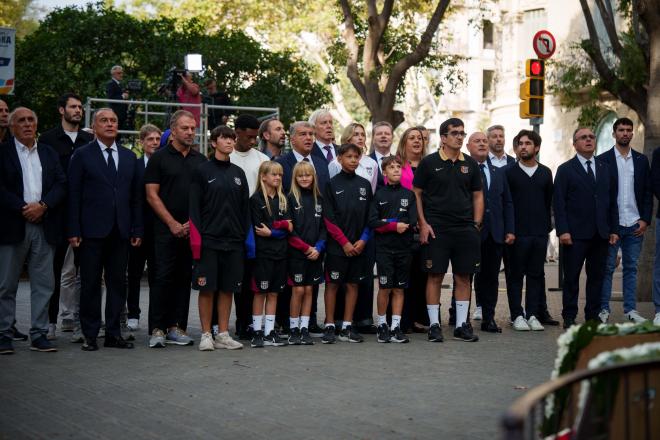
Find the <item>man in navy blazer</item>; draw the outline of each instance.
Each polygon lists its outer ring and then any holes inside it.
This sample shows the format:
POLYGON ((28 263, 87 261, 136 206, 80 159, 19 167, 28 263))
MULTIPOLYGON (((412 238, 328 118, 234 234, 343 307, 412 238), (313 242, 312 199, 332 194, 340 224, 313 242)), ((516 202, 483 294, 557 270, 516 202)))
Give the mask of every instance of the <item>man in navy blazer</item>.
MULTIPOLYGON (((315 140, 311 154, 322 159, 326 162, 326 166, 337 157, 336 151, 337 147, 334 143, 334 129, 332 113, 325 109, 318 109, 311 114, 308 122, 314 127, 315 140)), ((323 187, 319 189, 323 192, 323 187)))
POLYGON ((604 278, 599 318, 606 323, 610 313, 610 301, 612 285, 612 276, 615 269, 618 251, 621 247, 623 271, 623 311, 628 320, 638 323, 646 321, 636 310, 637 264, 642 247, 643 237, 652 216, 653 200, 649 162, 646 156, 632 149, 630 143, 633 137, 633 122, 627 118, 620 118, 613 123, 614 147, 598 156, 597 158, 608 164, 617 182, 619 225, 619 242, 610 246, 604 278))
POLYGON ((475 294, 482 309, 482 331, 497 333, 501 332, 494 319, 495 308, 497 304, 498 290, 498 280, 504 245, 512 245, 515 239, 513 205, 508 183, 503 171, 488 163, 488 142, 486 134, 479 132, 472 134, 468 140, 467 147, 471 157, 478 163, 483 181, 485 210, 481 230, 481 259, 480 270, 474 277, 475 294))
POLYGON ((378 171, 377 188, 385 185, 381 167, 383 158, 391 155, 391 148, 393 140, 393 129, 391 124, 386 121, 381 121, 374 124, 372 130, 372 140, 371 151, 369 155, 378 165, 377 169, 378 171))
POLYGON ((81 288, 80 309, 81 328, 85 339, 82 349, 87 352, 99 349, 96 341, 101 325, 101 277, 103 273, 107 292, 105 312, 106 333, 104 347, 133 348, 133 344, 125 341, 120 333, 120 314, 126 300, 126 274, 129 245, 140 246, 143 235, 141 192, 139 188, 140 182, 137 171, 137 158, 131 151, 116 144, 118 125, 117 116, 111 108, 101 108, 94 115, 93 129, 97 139, 75 151, 69 164, 69 211, 68 232, 69 242, 74 248, 79 247, 81 288))
POLYGON ((320 191, 323 191, 327 183, 330 179, 327 164, 325 160, 316 155, 312 154, 314 143, 314 128, 312 124, 304 121, 299 121, 293 123, 289 128, 289 133, 292 150, 286 154, 277 158, 276 161, 282 165, 283 169, 283 176, 282 183, 285 194, 290 191, 293 169, 297 163, 304 160, 310 162, 316 170, 317 182, 320 191))
POLYGON ((578 310, 579 281, 581 270, 586 261, 586 272, 587 276, 586 291, 585 320, 597 320, 599 315, 602 288, 609 245, 615 244, 618 239, 617 185, 615 176, 605 162, 594 158, 596 145, 595 136, 589 128, 578 128, 573 135, 573 144, 577 153, 575 157, 559 166, 555 177, 553 202, 556 232, 564 251, 564 261, 563 310, 564 328, 568 328, 575 323, 578 310))
POLYGON ((58 210, 66 196, 66 179, 61 167, 57 153, 48 145, 36 142, 37 117, 33 110, 20 106, 9 115, 9 126, 13 137, 0 146, 0 354, 13 354, 12 340, 18 282, 23 266, 27 261, 31 291, 31 349, 37 351, 56 351, 55 347, 47 340, 48 324, 48 305, 54 285, 53 262, 55 244, 62 238, 58 210))
POLYGON ((488 156, 488 163, 498 168, 502 168, 516 162, 515 158, 505 153, 504 149, 505 141, 505 133, 503 125, 493 125, 487 129, 487 134, 489 151, 488 156))

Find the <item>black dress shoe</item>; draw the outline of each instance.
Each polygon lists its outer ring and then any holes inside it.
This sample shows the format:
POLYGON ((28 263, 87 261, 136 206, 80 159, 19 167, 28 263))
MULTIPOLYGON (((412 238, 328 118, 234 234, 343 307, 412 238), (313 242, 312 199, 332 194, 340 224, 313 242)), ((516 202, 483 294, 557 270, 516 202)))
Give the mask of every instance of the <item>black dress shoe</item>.
POLYGON ((541 324, 553 326, 557 326, 559 325, 559 321, 554 319, 549 313, 547 310, 545 312, 540 314, 542 315, 538 317, 538 318, 541 323, 541 324))
POLYGON ((490 320, 482 322, 481 325, 481 330, 486 332, 495 333, 501 333, 502 329, 498 326, 494 320, 495 319, 490 319, 490 320))
POLYGON ((99 348, 97 343, 96 338, 85 338, 85 341, 81 347, 82 351, 97 351, 99 348))
POLYGON ((570 328, 573 325, 575 325, 575 319, 570 318, 566 318, 565 320, 564 318, 563 328, 566 329, 570 328))
POLYGON ((134 344, 123 339, 121 336, 117 337, 109 335, 106 335, 104 343, 104 347, 112 348, 129 349, 134 349, 134 344))

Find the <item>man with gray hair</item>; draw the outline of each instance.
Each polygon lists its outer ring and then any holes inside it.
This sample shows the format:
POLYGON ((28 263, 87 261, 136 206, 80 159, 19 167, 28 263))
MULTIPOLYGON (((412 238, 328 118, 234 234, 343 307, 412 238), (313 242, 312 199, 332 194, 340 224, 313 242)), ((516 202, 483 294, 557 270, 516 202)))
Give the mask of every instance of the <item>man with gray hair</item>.
MULTIPOLYGON (((121 83, 123 79, 123 68, 119 65, 115 65, 110 69, 111 79, 106 85, 106 98, 114 100, 124 100, 128 99, 128 92, 124 88, 121 83)), ((127 105, 118 103, 110 103, 109 106, 114 111, 118 118, 119 129, 125 129, 125 123, 127 116, 127 105)))
POLYGON ((47 339, 48 325, 48 305, 54 286, 53 261, 55 247, 61 236, 59 209, 66 196, 66 178, 62 170, 57 153, 51 147, 36 140, 37 116, 33 111, 25 107, 19 107, 9 115, 8 122, 13 138, 0 146, 0 354, 10 354, 14 352, 12 341, 14 334, 12 327, 15 321, 16 299, 19 277, 26 262, 30 279, 31 301, 31 350, 43 352, 56 351, 55 346, 47 339))
POLYGON ((505 153, 504 149, 505 141, 505 131, 503 125, 492 125, 487 130, 487 137, 489 150, 488 157, 488 162, 492 165, 498 168, 501 168, 511 163, 515 163, 515 158, 505 153))
POLYGON ((336 150, 337 146, 334 142, 335 134, 334 136, 333 118, 332 114, 327 109, 318 109, 311 114, 308 122, 314 126, 314 130, 315 142, 313 146, 312 154, 322 158, 326 161, 327 165, 337 158, 336 150))
POLYGON ((258 135, 260 140, 260 151, 270 158, 269 159, 274 160, 281 155, 286 142, 286 134, 283 123, 275 118, 264 120, 261 124, 258 131, 258 135))

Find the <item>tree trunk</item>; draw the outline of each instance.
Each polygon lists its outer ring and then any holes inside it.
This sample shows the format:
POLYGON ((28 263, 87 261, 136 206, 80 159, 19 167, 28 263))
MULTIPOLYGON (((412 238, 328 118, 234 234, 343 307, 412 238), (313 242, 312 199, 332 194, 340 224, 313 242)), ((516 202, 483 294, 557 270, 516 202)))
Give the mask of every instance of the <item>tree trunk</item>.
POLYGON ((389 122, 393 127, 395 129, 402 123, 406 120, 403 112, 398 110, 389 109, 384 107, 372 106, 368 106, 371 113, 371 119, 372 123, 384 121, 389 122))
MULTIPOLYGON (((650 160, 654 150, 660 146, 660 21, 660 14, 657 9, 657 1, 649 1, 646 6, 652 8, 642 15, 649 38, 650 55, 647 109, 647 117, 645 123, 645 132, 644 153, 650 160)), ((637 297, 638 301, 651 301, 652 297, 653 275, 655 247, 655 216, 645 236, 638 266, 637 297)))

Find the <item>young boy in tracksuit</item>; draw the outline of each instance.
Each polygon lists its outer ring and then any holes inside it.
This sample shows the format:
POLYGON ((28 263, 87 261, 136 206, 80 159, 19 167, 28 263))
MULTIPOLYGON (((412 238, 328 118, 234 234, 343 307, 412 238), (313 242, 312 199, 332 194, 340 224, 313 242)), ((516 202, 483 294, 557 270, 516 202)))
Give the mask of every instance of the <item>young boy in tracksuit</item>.
POLYGON ((366 268, 364 250, 371 233, 367 225, 370 205, 372 198, 371 185, 369 181, 357 175, 355 171, 359 163, 361 152, 359 147, 353 144, 344 144, 338 148, 337 159, 343 170, 331 179, 326 186, 323 198, 323 214, 328 236, 325 269, 326 275, 325 308, 326 312, 325 327, 322 343, 335 343, 334 309, 338 287, 344 283, 346 287, 346 296, 342 328, 338 339, 347 342, 362 342, 363 338, 352 326, 353 314, 357 298, 357 284, 370 275, 366 268))
POLYGON ((382 171, 388 184, 379 188, 376 193, 370 209, 369 226, 375 231, 376 249, 376 261, 379 280, 379 290, 377 298, 378 327, 377 332, 377 341, 381 343, 393 342, 406 343, 410 341, 403 333, 400 326, 404 300, 404 290, 408 284, 409 274, 412 257, 413 229, 418 221, 414 193, 400 185, 402 164, 401 158, 393 156, 383 158, 381 165, 382 171), (386 311, 392 293, 392 320, 391 333, 386 320, 386 311))

